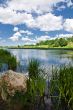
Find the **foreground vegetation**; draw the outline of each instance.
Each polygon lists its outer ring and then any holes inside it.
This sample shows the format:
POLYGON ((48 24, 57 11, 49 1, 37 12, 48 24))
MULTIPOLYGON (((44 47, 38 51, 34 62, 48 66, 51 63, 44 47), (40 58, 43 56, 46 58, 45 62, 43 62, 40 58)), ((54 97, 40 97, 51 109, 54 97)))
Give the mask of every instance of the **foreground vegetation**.
POLYGON ((0 49, 0 70, 5 63, 8 67, 8 69, 10 69, 15 70, 17 66, 17 62, 16 57, 11 54, 11 53, 6 50, 0 49))
POLYGON ((43 94, 45 90, 46 82, 44 78, 41 74, 43 72, 40 68, 39 66, 39 62, 36 60, 33 60, 29 61, 28 69, 29 77, 27 81, 27 90, 26 94, 24 91, 18 92, 20 91, 16 91, 14 95, 13 94, 11 95, 8 94, 7 90, 8 86, 4 83, 3 82, 4 88, 0 85, 1 86, 0 89, 2 93, 0 95, 4 97, 2 98, 5 99, 4 102, 5 103, 4 110, 25 110, 23 109, 28 110, 33 110, 37 109, 39 110, 43 110, 42 106, 43 102, 42 100, 43 94), (4 89, 1 89, 2 88, 4 89), (4 92, 5 91, 7 92, 4 92))
MULTIPOLYGON (((73 110, 73 66, 69 65, 65 66, 64 65, 59 68, 52 68, 52 73, 51 78, 50 78, 49 74, 49 70, 48 70, 47 74, 44 68, 44 70, 40 68, 40 64, 37 60, 33 59, 29 61, 28 68, 28 75, 27 86, 27 90, 26 92, 22 91, 20 92, 19 90, 15 90, 14 94, 12 94, 12 95, 7 92, 9 86, 4 81, 3 79, 2 84, 0 83, 0 104, 1 110, 34 110, 73 110), (45 78, 46 74, 47 76, 48 83, 47 83, 45 78), (50 79, 49 81, 49 77, 50 79)), ((15 70, 17 62, 15 57, 8 52, 7 50, 2 50, 1 48, 0 53, 0 60, 1 64, 3 63, 7 63, 9 67, 9 69, 15 70)), ((11 85, 9 91, 12 90, 11 85)), ((1 75, 0 77, 0 81, 1 81, 1 75)), ((4 77, 5 79, 7 78, 5 77, 4 77)))
POLYGON ((56 97, 52 98, 54 105, 54 109, 57 110, 61 110, 59 109, 64 110, 73 110, 73 67, 71 66, 67 66, 69 67, 63 66, 65 67, 60 67, 59 71, 58 69, 56 69, 54 70, 52 76, 50 83, 51 83, 50 90, 51 96, 55 95, 54 96, 56 97))
MULTIPOLYGON (((48 79, 48 85, 50 86, 47 86, 47 95, 45 92, 46 84, 45 73, 46 75, 45 71, 40 68, 40 65, 38 61, 36 60, 31 60, 30 62, 29 60, 28 71, 29 75, 29 79, 27 81, 27 90, 25 94, 22 90, 22 92, 16 91, 14 95, 10 96, 9 94, 9 97, 3 102, 5 103, 4 110, 25 110, 23 109, 28 110, 73 110, 73 67, 71 66, 64 66, 57 69, 58 68, 53 69, 52 72, 51 80, 49 81, 48 79), (45 98, 46 96, 46 101, 49 100, 51 101, 50 104, 45 102, 45 98)), ((4 87, 5 91, 7 87, 5 85, 4 87)), ((7 93, 5 93, 5 95, 4 94, 3 92, 3 97, 4 95, 5 97, 7 93)), ((47 75, 49 74, 48 72, 47 75)))

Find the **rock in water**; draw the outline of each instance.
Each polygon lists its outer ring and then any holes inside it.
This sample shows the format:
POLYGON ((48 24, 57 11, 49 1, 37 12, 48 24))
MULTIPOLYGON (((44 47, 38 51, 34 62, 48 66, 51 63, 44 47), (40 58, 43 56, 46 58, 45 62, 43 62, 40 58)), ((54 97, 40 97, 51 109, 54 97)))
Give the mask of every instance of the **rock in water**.
POLYGON ((7 96, 7 95, 11 96, 15 96, 14 95, 16 91, 20 92, 24 92, 24 94, 27 90, 27 83, 28 77, 27 77, 23 74, 15 72, 11 70, 8 71, 4 74, 1 76, 0 81, 0 93, 3 99, 6 100, 7 96))

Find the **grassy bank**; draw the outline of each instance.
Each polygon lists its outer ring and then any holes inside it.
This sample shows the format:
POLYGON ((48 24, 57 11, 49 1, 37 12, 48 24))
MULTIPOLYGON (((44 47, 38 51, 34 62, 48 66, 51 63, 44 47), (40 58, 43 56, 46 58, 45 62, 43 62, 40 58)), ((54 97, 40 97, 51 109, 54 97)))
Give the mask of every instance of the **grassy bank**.
POLYGON ((59 48, 55 47, 49 47, 51 48, 46 47, 42 46, 44 47, 34 47, 28 46, 30 47, 23 46, 25 47, 6 47, 9 49, 33 49, 46 50, 73 50, 73 48, 69 47, 57 47, 59 48))

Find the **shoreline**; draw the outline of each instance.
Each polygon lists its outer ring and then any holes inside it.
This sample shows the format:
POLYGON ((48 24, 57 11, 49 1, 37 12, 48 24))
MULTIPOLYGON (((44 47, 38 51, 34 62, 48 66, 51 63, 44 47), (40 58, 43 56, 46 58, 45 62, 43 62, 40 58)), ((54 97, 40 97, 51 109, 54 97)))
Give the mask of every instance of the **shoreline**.
POLYGON ((73 50, 73 48, 23 48, 25 47, 19 48, 14 48, 16 47, 12 48, 6 48, 9 49, 32 49, 45 50, 73 50))

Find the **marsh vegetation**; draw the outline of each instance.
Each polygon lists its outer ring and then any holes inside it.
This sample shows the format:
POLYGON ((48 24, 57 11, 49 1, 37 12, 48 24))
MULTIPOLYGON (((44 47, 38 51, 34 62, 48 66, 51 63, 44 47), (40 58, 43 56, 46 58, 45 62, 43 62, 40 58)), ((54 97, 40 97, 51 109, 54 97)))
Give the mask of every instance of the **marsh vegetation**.
MULTIPOLYGON (((16 91, 14 95, 12 96, 8 95, 8 96, 7 100, 3 100, 1 96, 2 94, 0 93, 0 106, 2 109, 3 110, 35 110, 73 110, 73 66, 69 64, 70 65, 66 65, 68 66, 63 65, 58 68, 52 68, 52 72, 51 79, 49 75, 49 69, 47 73, 46 72, 46 71, 41 68, 40 69, 40 65, 39 61, 35 60, 36 59, 32 59, 29 61, 28 68, 28 76, 27 85, 27 89, 26 94, 23 90, 22 92, 16 91), (48 82, 46 82, 45 75, 47 75, 48 82), (48 79, 50 78, 50 80, 48 79)), ((15 65, 17 61, 15 57, 11 55, 8 51, 4 50, 1 50, 0 53, 1 58, 0 56, 2 62, 0 63, 7 63, 9 65, 9 69, 13 69, 13 71, 16 67, 16 65, 15 65)), ((2 87, 0 84, 0 92, 4 92, 3 93, 3 96, 6 96, 7 92, 6 93, 1 89, 2 87)), ((7 91, 7 87, 5 83, 4 86, 5 91, 7 91)))
POLYGON ((2 66, 6 64, 9 70, 10 69, 15 70, 17 65, 17 61, 15 56, 13 56, 10 52, 6 50, 0 49, 0 68, 1 70, 2 66))

